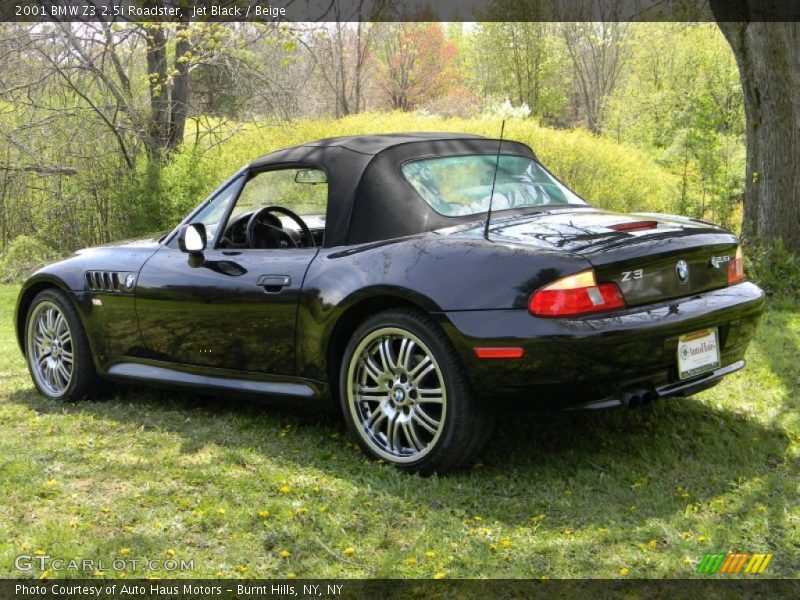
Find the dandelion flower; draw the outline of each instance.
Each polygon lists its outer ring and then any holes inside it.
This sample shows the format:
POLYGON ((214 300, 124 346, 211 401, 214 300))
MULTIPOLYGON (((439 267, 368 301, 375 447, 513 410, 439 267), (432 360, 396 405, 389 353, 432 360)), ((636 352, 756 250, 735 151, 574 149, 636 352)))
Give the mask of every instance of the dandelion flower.
POLYGON ((657 546, 657 542, 655 539, 651 539, 648 543, 648 545, 651 549, 655 549, 657 546))
POLYGON ((289 579, 295 579, 297 578, 297 574, 293 572, 290 572, 286 574, 286 578, 289 579))
POLYGON ((355 549, 352 547, 348 547, 343 550, 343 554, 348 557, 353 556, 355 553, 355 549))
POLYGON ((290 551, 286 550, 282 550, 280 554, 281 557, 287 559, 285 558, 289 558, 293 555, 292 554, 290 551))
POLYGON ((266 518, 270 516, 270 514, 269 510, 263 510, 258 513, 258 516, 263 519, 264 518, 266 518))
POLYGON ((410 558, 406 558, 405 561, 408 566, 415 566, 417 563, 417 559, 413 557, 408 557, 410 558))
POLYGON ((509 548, 512 546, 512 542, 508 539, 503 539, 501 542, 501 544, 503 548, 509 548))
POLYGON ((175 550, 173 549, 167 549, 165 552, 165 553, 168 557, 173 558, 176 554, 175 550))
POLYGON ((225 508, 219 508, 218 510, 217 508, 217 513, 221 515, 225 515, 227 511, 226 510, 225 508))
POLYGON ((758 508, 759 512, 763 512, 762 513, 766 512, 766 507, 763 505, 759 505, 758 508))
POLYGON ((287 494, 291 492, 291 488, 289 485, 285 484, 279 488, 279 492, 283 494, 287 494))
POLYGON ((238 573, 242 574, 246 572, 248 570, 247 566, 246 566, 242 564, 236 564, 235 569, 238 573))
POLYGON ((619 574, 623 576, 627 576, 629 573, 629 569, 626 567, 624 567, 619 570, 619 574))
POLYGON ((436 552, 432 551, 426 551, 425 553, 425 557, 430 559, 431 558, 435 558, 436 556, 436 552))
POLYGON ((445 578, 446 576, 446 574, 445 573, 440 571, 441 572, 438 572, 433 575, 433 579, 435 579, 440 580, 445 578))
POLYGON ((122 555, 126 555, 130 554, 130 548, 126 547, 124 547, 119 549, 119 554, 122 555))
POLYGON ((42 556, 46 554, 46 552, 45 551, 41 549, 37 549, 34 553, 35 556, 42 556))

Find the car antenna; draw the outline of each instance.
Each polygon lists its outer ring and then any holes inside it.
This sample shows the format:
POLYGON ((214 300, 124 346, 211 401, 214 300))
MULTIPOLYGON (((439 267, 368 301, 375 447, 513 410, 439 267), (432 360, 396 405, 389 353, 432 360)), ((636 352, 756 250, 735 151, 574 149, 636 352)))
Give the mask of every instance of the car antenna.
POLYGON ((504 118, 501 124, 501 129, 496 158, 496 160, 491 189, 490 198, 484 230, 484 237, 488 242, 489 236, 489 228, 492 210, 493 199, 498 171, 504 132, 505 120, 504 118))

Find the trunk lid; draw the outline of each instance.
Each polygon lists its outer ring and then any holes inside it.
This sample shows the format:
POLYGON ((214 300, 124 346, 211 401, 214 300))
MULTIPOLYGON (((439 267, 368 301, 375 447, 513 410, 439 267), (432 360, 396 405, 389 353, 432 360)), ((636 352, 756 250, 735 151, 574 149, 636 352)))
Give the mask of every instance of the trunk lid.
MULTIPOLYGON (((490 230, 490 241, 534 246, 545 251, 559 251, 584 257, 594 267, 598 282, 613 282, 619 285, 628 306, 635 306, 721 288, 727 285, 728 261, 735 258, 738 240, 731 232, 707 222, 680 216, 646 213, 620 214, 588 207, 570 207, 493 220, 490 230)), ((469 234, 482 234, 482 228, 472 226, 469 234)))

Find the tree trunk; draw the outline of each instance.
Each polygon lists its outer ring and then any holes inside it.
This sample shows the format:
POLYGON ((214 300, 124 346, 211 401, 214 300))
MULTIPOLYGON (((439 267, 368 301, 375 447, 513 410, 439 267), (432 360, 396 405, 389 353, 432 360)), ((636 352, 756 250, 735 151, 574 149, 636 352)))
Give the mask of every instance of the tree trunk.
POLYGON ((147 42, 146 46, 147 68, 150 96, 150 116, 147 140, 147 150, 151 158, 160 158, 168 145, 169 135, 170 104, 167 72, 167 38, 163 27, 158 24, 144 26, 147 42))
POLYGON ((185 132, 185 124, 188 112, 189 86, 189 65, 188 54, 191 48, 191 42, 181 33, 189 28, 187 23, 178 24, 174 64, 175 74, 173 80, 171 99, 171 108, 168 146, 170 150, 175 150, 182 143, 185 132))
MULTIPOLYGON (((731 46, 738 65, 744 96, 747 141, 745 190, 743 228, 743 240, 771 247, 781 238, 787 248, 800 257, 800 23, 743 23, 719 22, 720 28, 731 46)), ((716 16, 721 18, 715 6, 716 16)))

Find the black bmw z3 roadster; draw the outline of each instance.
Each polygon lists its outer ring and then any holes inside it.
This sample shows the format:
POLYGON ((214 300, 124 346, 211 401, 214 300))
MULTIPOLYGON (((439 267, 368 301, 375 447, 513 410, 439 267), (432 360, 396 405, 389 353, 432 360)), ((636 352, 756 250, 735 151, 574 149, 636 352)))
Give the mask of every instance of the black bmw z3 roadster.
POLYGON ((706 389, 744 366, 743 356, 765 306, 764 292, 746 280, 737 238, 727 230, 701 220, 658 214, 618 214, 593 208, 541 165, 530 148, 521 143, 454 134, 402 134, 331 138, 273 152, 242 168, 164 237, 84 250, 31 276, 20 292, 15 318, 17 336, 37 390, 53 400, 76 400, 93 392, 102 380, 189 388, 216 395, 272 396, 302 404, 339 405, 350 429, 366 453, 409 471, 444 472, 468 464, 483 447, 499 410, 533 411, 642 405, 663 397, 687 396, 706 389))

